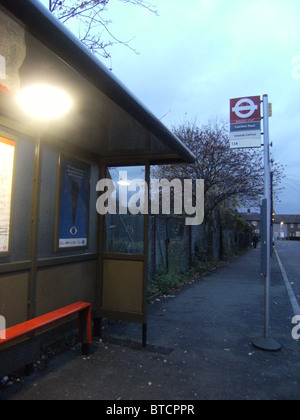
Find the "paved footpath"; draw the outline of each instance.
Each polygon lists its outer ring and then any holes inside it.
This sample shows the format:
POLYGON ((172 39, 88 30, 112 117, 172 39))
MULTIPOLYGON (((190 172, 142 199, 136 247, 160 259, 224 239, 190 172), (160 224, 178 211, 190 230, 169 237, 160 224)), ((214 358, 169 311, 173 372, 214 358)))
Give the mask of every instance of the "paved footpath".
MULTIPOLYGON (((260 275, 260 250, 250 250, 243 256, 217 270, 209 276, 171 297, 149 305, 149 340, 150 348, 146 351, 105 342, 93 344, 93 353, 89 360, 83 360, 77 348, 56 357, 44 372, 36 373, 20 385, 16 384, 0 394, 0 399, 31 400, 49 399, 84 400, 195 400, 199 399, 252 400, 300 399, 300 341, 296 341, 291 337, 293 312, 276 258, 272 263, 271 314, 272 337, 283 345, 283 351, 276 353, 267 353, 254 349, 251 344, 253 338, 263 335, 264 315, 264 282, 260 275)), ((129 324, 116 323, 105 328, 105 334, 113 335, 120 340, 124 339, 141 340, 141 326, 129 324)))

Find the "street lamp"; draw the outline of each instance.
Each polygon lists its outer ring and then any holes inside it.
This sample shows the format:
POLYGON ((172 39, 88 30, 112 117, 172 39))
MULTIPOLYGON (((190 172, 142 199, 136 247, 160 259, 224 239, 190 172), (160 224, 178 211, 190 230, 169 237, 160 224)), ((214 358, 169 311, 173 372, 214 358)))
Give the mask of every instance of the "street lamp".
POLYGON ((23 89, 17 94, 17 100, 21 108, 27 113, 34 117, 44 121, 60 117, 67 113, 70 109, 72 105, 71 99, 67 93, 58 87, 42 84, 36 84, 23 89))

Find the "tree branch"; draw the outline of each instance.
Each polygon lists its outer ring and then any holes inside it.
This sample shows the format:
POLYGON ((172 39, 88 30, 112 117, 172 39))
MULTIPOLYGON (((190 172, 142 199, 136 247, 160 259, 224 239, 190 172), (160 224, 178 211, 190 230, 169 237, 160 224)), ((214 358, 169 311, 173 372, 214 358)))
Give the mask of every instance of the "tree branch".
MULTIPOLYGON (((83 43, 93 52, 100 55, 105 58, 110 58, 111 56, 108 48, 116 44, 120 44, 125 46, 138 55, 138 51, 131 47, 130 44, 134 37, 127 41, 123 41, 111 32, 109 28, 111 21, 103 18, 102 15, 107 9, 110 0, 49 0, 49 10, 56 15, 56 17, 66 25, 77 20, 79 23, 79 37, 83 43)), ((158 12, 155 6, 144 0, 118 0, 123 3, 127 3, 136 6, 140 6, 146 9, 150 12, 158 15, 158 12)), ((73 22, 72 24, 72 29, 74 27, 73 22)))
MULTIPOLYGON (((175 178, 182 179, 204 179, 205 183, 205 210, 208 215, 213 213, 215 209, 227 207, 232 208, 247 203, 253 202, 257 205, 259 198, 263 196, 264 188, 264 173, 263 156, 261 151, 253 150, 248 150, 236 151, 229 148, 228 130, 226 125, 218 123, 204 125, 199 127, 195 124, 187 123, 173 129, 174 132, 183 142, 196 156, 197 160, 194 165, 186 166, 178 166, 174 165, 168 168, 157 169, 155 175, 159 178, 166 178, 170 180, 175 178)), ((278 183, 282 178, 284 169, 274 165, 277 169, 276 178, 274 175, 274 180, 278 183)))

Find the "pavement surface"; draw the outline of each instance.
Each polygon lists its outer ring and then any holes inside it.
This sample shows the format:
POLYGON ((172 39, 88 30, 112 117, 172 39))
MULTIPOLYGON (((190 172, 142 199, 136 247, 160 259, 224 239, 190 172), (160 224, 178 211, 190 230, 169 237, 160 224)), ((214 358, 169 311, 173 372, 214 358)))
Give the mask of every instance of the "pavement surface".
POLYGON ((260 274, 260 249, 255 249, 223 266, 207 277, 177 293, 174 297, 164 298, 149 305, 148 350, 143 350, 125 341, 141 342, 141 325, 115 323, 105 326, 104 335, 115 338, 93 343, 92 354, 88 360, 80 357, 80 346, 55 357, 44 372, 36 372, 22 383, 13 385, 0 392, 0 399, 5 400, 230 400, 300 400, 300 342, 291 338, 293 311, 280 270, 275 256, 272 262, 271 312, 271 336, 284 346, 280 352, 271 353, 258 350, 252 346, 252 339, 263 336, 264 318, 264 281, 260 274))

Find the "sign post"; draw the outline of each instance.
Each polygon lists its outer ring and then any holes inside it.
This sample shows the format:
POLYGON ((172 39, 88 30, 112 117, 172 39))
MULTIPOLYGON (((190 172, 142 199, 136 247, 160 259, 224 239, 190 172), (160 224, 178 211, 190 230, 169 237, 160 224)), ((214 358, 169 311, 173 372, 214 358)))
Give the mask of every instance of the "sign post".
POLYGON ((257 348, 267 351, 280 351, 282 346, 270 337, 270 296, 271 274, 271 186, 270 163, 270 147, 269 124, 269 106, 268 95, 263 95, 263 109, 264 131, 264 155, 265 177, 264 181, 265 189, 265 198, 266 214, 265 227, 266 231, 263 239, 266 240, 266 244, 264 244, 266 251, 265 257, 266 261, 265 266, 266 271, 265 280, 265 329, 264 336, 253 340, 253 345, 257 348))
MULTIPOLYGON (((282 346, 270 337, 270 295, 271 273, 271 183, 270 160, 269 118, 272 114, 268 99, 268 95, 263 95, 263 102, 264 140, 264 169, 265 167, 264 182, 265 188, 264 193, 265 197, 262 203, 263 227, 264 225, 263 240, 262 263, 265 279, 265 329, 264 336, 253 340, 253 345, 257 348, 267 351, 280 351, 282 346)), ((233 99, 230 102, 230 147, 233 149, 250 148, 261 148, 261 96, 248 97, 233 99)))

